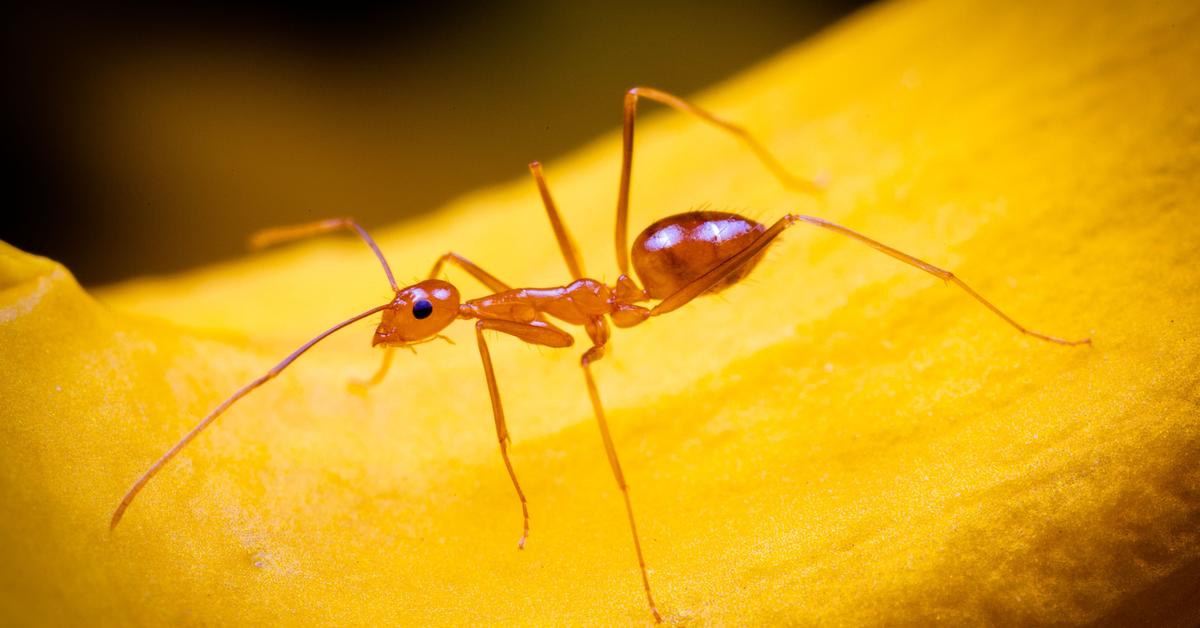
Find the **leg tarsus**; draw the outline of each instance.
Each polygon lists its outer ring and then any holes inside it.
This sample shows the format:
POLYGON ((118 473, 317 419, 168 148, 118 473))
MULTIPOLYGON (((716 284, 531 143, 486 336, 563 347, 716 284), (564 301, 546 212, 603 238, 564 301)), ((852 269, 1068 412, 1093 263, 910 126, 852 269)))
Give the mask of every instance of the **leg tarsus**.
POLYGON ((530 519, 527 501, 521 488, 518 481, 508 453, 508 447, 511 443, 511 439, 507 432, 499 438, 499 445, 504 463, 509 474, 520 501, 523 519, 523 529, 517 545, 518 550, 523 550, 529 535, 530 525, 530 519))

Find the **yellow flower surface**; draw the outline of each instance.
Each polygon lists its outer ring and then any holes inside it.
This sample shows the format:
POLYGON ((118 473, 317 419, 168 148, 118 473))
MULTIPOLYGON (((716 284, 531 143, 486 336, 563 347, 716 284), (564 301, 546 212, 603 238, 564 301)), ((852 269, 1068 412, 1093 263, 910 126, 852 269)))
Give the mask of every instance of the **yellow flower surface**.
MULTIPOLYGON (((738 143, 682 114, 654 112, 639 123, 632 206, 633 228, 705 203, 768 221, 790 211, 821 215, 950 269, 1030 328, 1071 338, 1093 336, 1094 346, 1067 348, 1024 337, 959 290, 848 239, 800 224, 787 232, 745 283, 630 330, 619 330, 596 373, 627 475, 658 602, 668 622, 873 624, 1200 621, 1200 165, 1200 6, 1195 3, 929 2, 885 3, 697 98, 700 104, 753 130, 795 173, 829 180, 822 203, 784 190, 738 143)), ((136 477, 216 404, 316 333, 390 297, 383 275, 361 242, 332 236, 176 277, 132 282, 90 293, 54 262, 0 247, 0 623, 7 625, 198 625, 617 624, 649 622, 619 492, 610 474, 574 350, 536 349, 505 336, 490 341, 514 442, 513 460, 530 500, 533 533, 519 552, 520 510, 501 462, 472 328, 458 322, 441 341, 400 353, 386 382, 364 396, 345 384, 376 369, 369 321, 335 335, 227 413, 149 484, 111 534, 108 517, 136 477)), ((463 197, 432 216, 376 231, 402 283, 422 278, 440 253, 456 250, 513 285, 559 286, 568 276, 530 179, 463 197)), ((614 133, 546 167, 547 178, 594 278, 614 280, 612 232, 620 137, 614 133)), ((485 291, 454 269, 448 274, 470 298, 485 291)))

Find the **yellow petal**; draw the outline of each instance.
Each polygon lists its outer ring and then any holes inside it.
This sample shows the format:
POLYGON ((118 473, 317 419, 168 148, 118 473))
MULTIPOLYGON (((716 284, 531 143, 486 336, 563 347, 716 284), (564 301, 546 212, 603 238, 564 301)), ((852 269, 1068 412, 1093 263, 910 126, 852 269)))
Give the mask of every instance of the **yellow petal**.
MULTIPOLYGON (((823 205, 786 192, 736 143, 680 114, 655 115, 639 124, 633 220, 636 225, 707 202, 769 220, 790 211, 817 213, 955 271, 1018 320, 1052 334, 1095 337, 1095 347, 1065 348, 1023 337, 960 291, 843 237, 801 226, 791 229, 745 284, 614 337, 612 354, 595 369, 632 490, 655 591, 668 620, 725 623, 872 623, 1197 622, 1195 583, 1200 573, 1200 291, 1198 206, 1200 17, 1195 3, 1154 3, 1103 10, 1064 3, 980 4, 940 0, 881 5, 699 98, 703 105, 754 130, 796 173, 829 176, 829 197, 823 205)), ((347 392, 346 381, 376 368, 367 323, 335 336, 230 411, 149 484, 111 535, 108 516, 136 476, 221 400, 321 329, 388 298, 389 290, 368 252, 357 241, 327 239, 173 278, 133 282, 87 295, 54 263, 0 247, 1 615, 4 624, 403 625, 414 623, 604 624, 648 621, 625 517, 586 398, 576 351, 533 350, 505 337, 491 342, 514 441, 513 458, 530 500, 534 528, 526 550, 516 551, 521 514, 499 458, 478 354, 468 324, 398 360, 386 383, 365 397, 347 392)), ((556 285, 567 277, 530 180, 461 198, 433 216, 378 234, 402 281, 423 275, 437 255, 454 249, 516 285, 556 285)), ((613 280, 611 233, 619 139, 612 134, 545 169, 592 276, 613 280)), ((469 297, 483 289, 455 273, 469 297)))

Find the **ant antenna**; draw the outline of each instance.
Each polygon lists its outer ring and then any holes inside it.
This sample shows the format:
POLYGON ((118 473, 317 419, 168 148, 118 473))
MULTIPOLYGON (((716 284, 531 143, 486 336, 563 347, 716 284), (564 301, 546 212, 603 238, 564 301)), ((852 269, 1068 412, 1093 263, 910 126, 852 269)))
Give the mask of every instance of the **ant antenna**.
POLYGON ((129 505, 147 483, 172 459, 188 444, 232 405, 258 387, 277 376, 284 369, 312 347, 334 333, 356 322, 391 307, 391 303, 375 307, 339 323, 321 333, 297 349, 263 375, 247 384, 221 403, 170 449, 157 460, 134 484, 125 495, 113 514, 110 524, 110 531, 116 527, 129 505))
POLYGON ((250 246, 255 250, 276 244, 321 234, 339 229, 347 229, 355 231, 374 253, 379 261, 394 292, 401 292, 392 271, 380 248, 367 232, 355 220, 348 218, 337 218, 307 224, 266 229, 258 232, 250 237, 250 246))

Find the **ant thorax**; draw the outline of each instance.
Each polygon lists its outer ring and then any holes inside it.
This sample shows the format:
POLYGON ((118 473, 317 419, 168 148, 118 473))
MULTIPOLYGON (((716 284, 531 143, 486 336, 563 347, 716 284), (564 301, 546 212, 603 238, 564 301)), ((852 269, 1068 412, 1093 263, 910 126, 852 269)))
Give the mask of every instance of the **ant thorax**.
POLYGON ((584 278, 563 286, 547 288, 525 288, 508 290, 465 302, 462 306, 460 316, 466 318, 497 319, 521 322, 533 322, 540 312, 570 324, 583 325, 593 319, 611 314, 617 305, 614 290, 596 280, 584 278))

